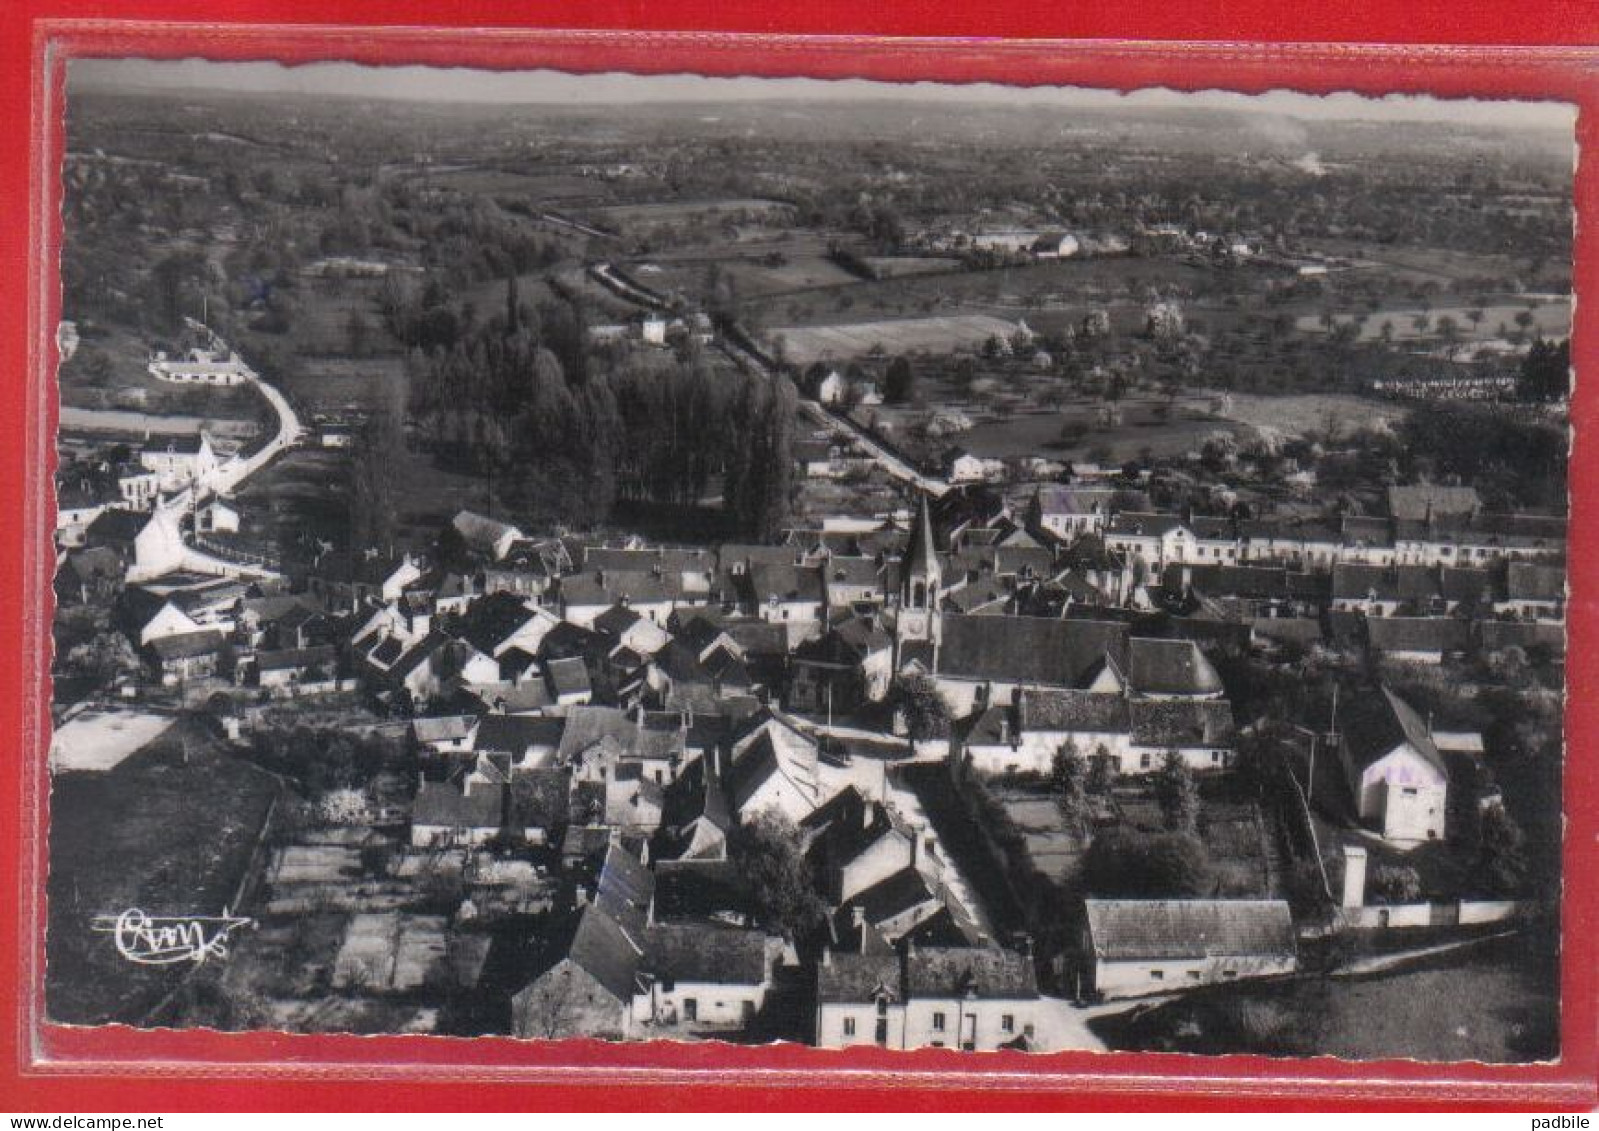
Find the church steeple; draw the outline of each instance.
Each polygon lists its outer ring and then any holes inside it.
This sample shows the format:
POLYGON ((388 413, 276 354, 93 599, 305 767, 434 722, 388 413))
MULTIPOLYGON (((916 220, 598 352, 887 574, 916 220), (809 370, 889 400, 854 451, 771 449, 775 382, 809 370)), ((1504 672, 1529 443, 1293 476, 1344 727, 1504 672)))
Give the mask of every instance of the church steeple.
POLYGON ((919 508, 901 564, 901 592, 896 634, 899 642, 915 640, 936 640, 939 630, 939 604, 942 592, 942 567, 934 545, 932 521, 927 496, 922 495, 919 500, 919 508))

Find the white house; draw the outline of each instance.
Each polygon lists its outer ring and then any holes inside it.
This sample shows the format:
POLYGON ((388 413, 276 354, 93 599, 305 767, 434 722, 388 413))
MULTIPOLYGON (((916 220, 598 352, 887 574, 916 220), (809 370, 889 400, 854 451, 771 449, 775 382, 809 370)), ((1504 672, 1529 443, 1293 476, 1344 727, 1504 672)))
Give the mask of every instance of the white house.
POLYGON ((646 931, 631 1006, 636 1035, 644 1035, 649 1028, 746 1029, 761 1010, 772 983, 773 966, 781 953, 781 943, 759 932, 697 923, 677 925, 656 924, 646 931))
POLYGON ((1359 818, 1388 840, 1403 845, 1445 838, 1449 771, 1432 737, 1430 725, 1393 692, 1383 686, 1378 695, 1363 697, 1345 708, 1339 752, 1359 818))
POLYGON ((203 433, 170 436, 146 442, 139 455, 141 465, 159 477, 161 490, 174 491, 195 483, 203 483, 221 464, 206 435, 203 433))
POLYGON ((818 973, 815 1042, 819 1047, 840 1048, 864 1045, 900 1049, 947 1047, 972 1051, 1008 1048, 1037 1048, 1041 1004, 1031 957, 992 947, 910 947, 903 954, 824 953, 818 973))
POLYGON ((1287 902, 1280 900, 1117 900, 1087 899, 1081 943, 1083 992, 1111 999, 1174 991, 1202 985, 1293 973, 1297 965, 1294 927, 1287 902))

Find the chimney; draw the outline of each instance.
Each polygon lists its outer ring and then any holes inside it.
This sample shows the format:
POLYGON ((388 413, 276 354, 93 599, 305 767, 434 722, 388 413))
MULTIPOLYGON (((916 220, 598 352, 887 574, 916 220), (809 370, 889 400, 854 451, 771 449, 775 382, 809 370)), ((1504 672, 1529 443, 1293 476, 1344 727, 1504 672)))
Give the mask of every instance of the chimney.
POLYGON ((830 968, 832 965, 832 954, 831 947, 823 945, 821 956, 820 963, 823 968, 830 968))
POLYGON ((1366 881, 1367 851, 1360 846, 1345 845, 1343 849, 1344 871, 1340 906, 1347 909, 1363 907, 1366 881))
POLYGON ((1000 742, 1003 744, 1010 742, 1010 722, 1007 714, 1000 719, 1000 742))

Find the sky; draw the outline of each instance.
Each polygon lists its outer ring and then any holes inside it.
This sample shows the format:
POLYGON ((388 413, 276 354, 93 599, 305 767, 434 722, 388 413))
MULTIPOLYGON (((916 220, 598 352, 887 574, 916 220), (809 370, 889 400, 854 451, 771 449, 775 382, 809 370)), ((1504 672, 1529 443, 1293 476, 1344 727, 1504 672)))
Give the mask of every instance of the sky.
MULTIPOLYGON (((290 67, 274 62, 215 62, 206 60, 82 59, 69 63, 69 89, 216 89, 239 93, 282 93, 437 102, 582 105, 589 104, 774 100, 841 101, 891 98, 933 102, 1016 103, 1018 90, 994 84, 881 83, 862 80, 719 78, 690 75, 570 74, 547 70, 507 72, 415 66, 377 67, 343 63, 314 63, 290 67)), ((1283 90, 1252 96, 1223 91, 1185 92, 1154 88, 1130 93, 1074 87, 1032 87, 1022 96, 1025 103, 1070 109, 1205 108, 1262 112, 1312 120, 1443 122, 1512 128, 1546 128, 1574 132, 1574 106, 1545 102, 1498 102, 1395 94, 1380 99, 1345 93, 1317 97, 1283 90)))

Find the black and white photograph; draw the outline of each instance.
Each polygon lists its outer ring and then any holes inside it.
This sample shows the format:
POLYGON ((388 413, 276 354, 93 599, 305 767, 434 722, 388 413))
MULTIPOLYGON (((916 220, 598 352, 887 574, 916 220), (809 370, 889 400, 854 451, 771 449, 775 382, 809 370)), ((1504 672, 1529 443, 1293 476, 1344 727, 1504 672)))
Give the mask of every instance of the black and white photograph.
POLYGON ((1558 1060, 1576 108, 1555 102, 608 73, 77 57, 65 69, 44 1016, 53 1024, 161 1029, 1033 1052, 1163 1052, 1522 1065, 1558 1060))

